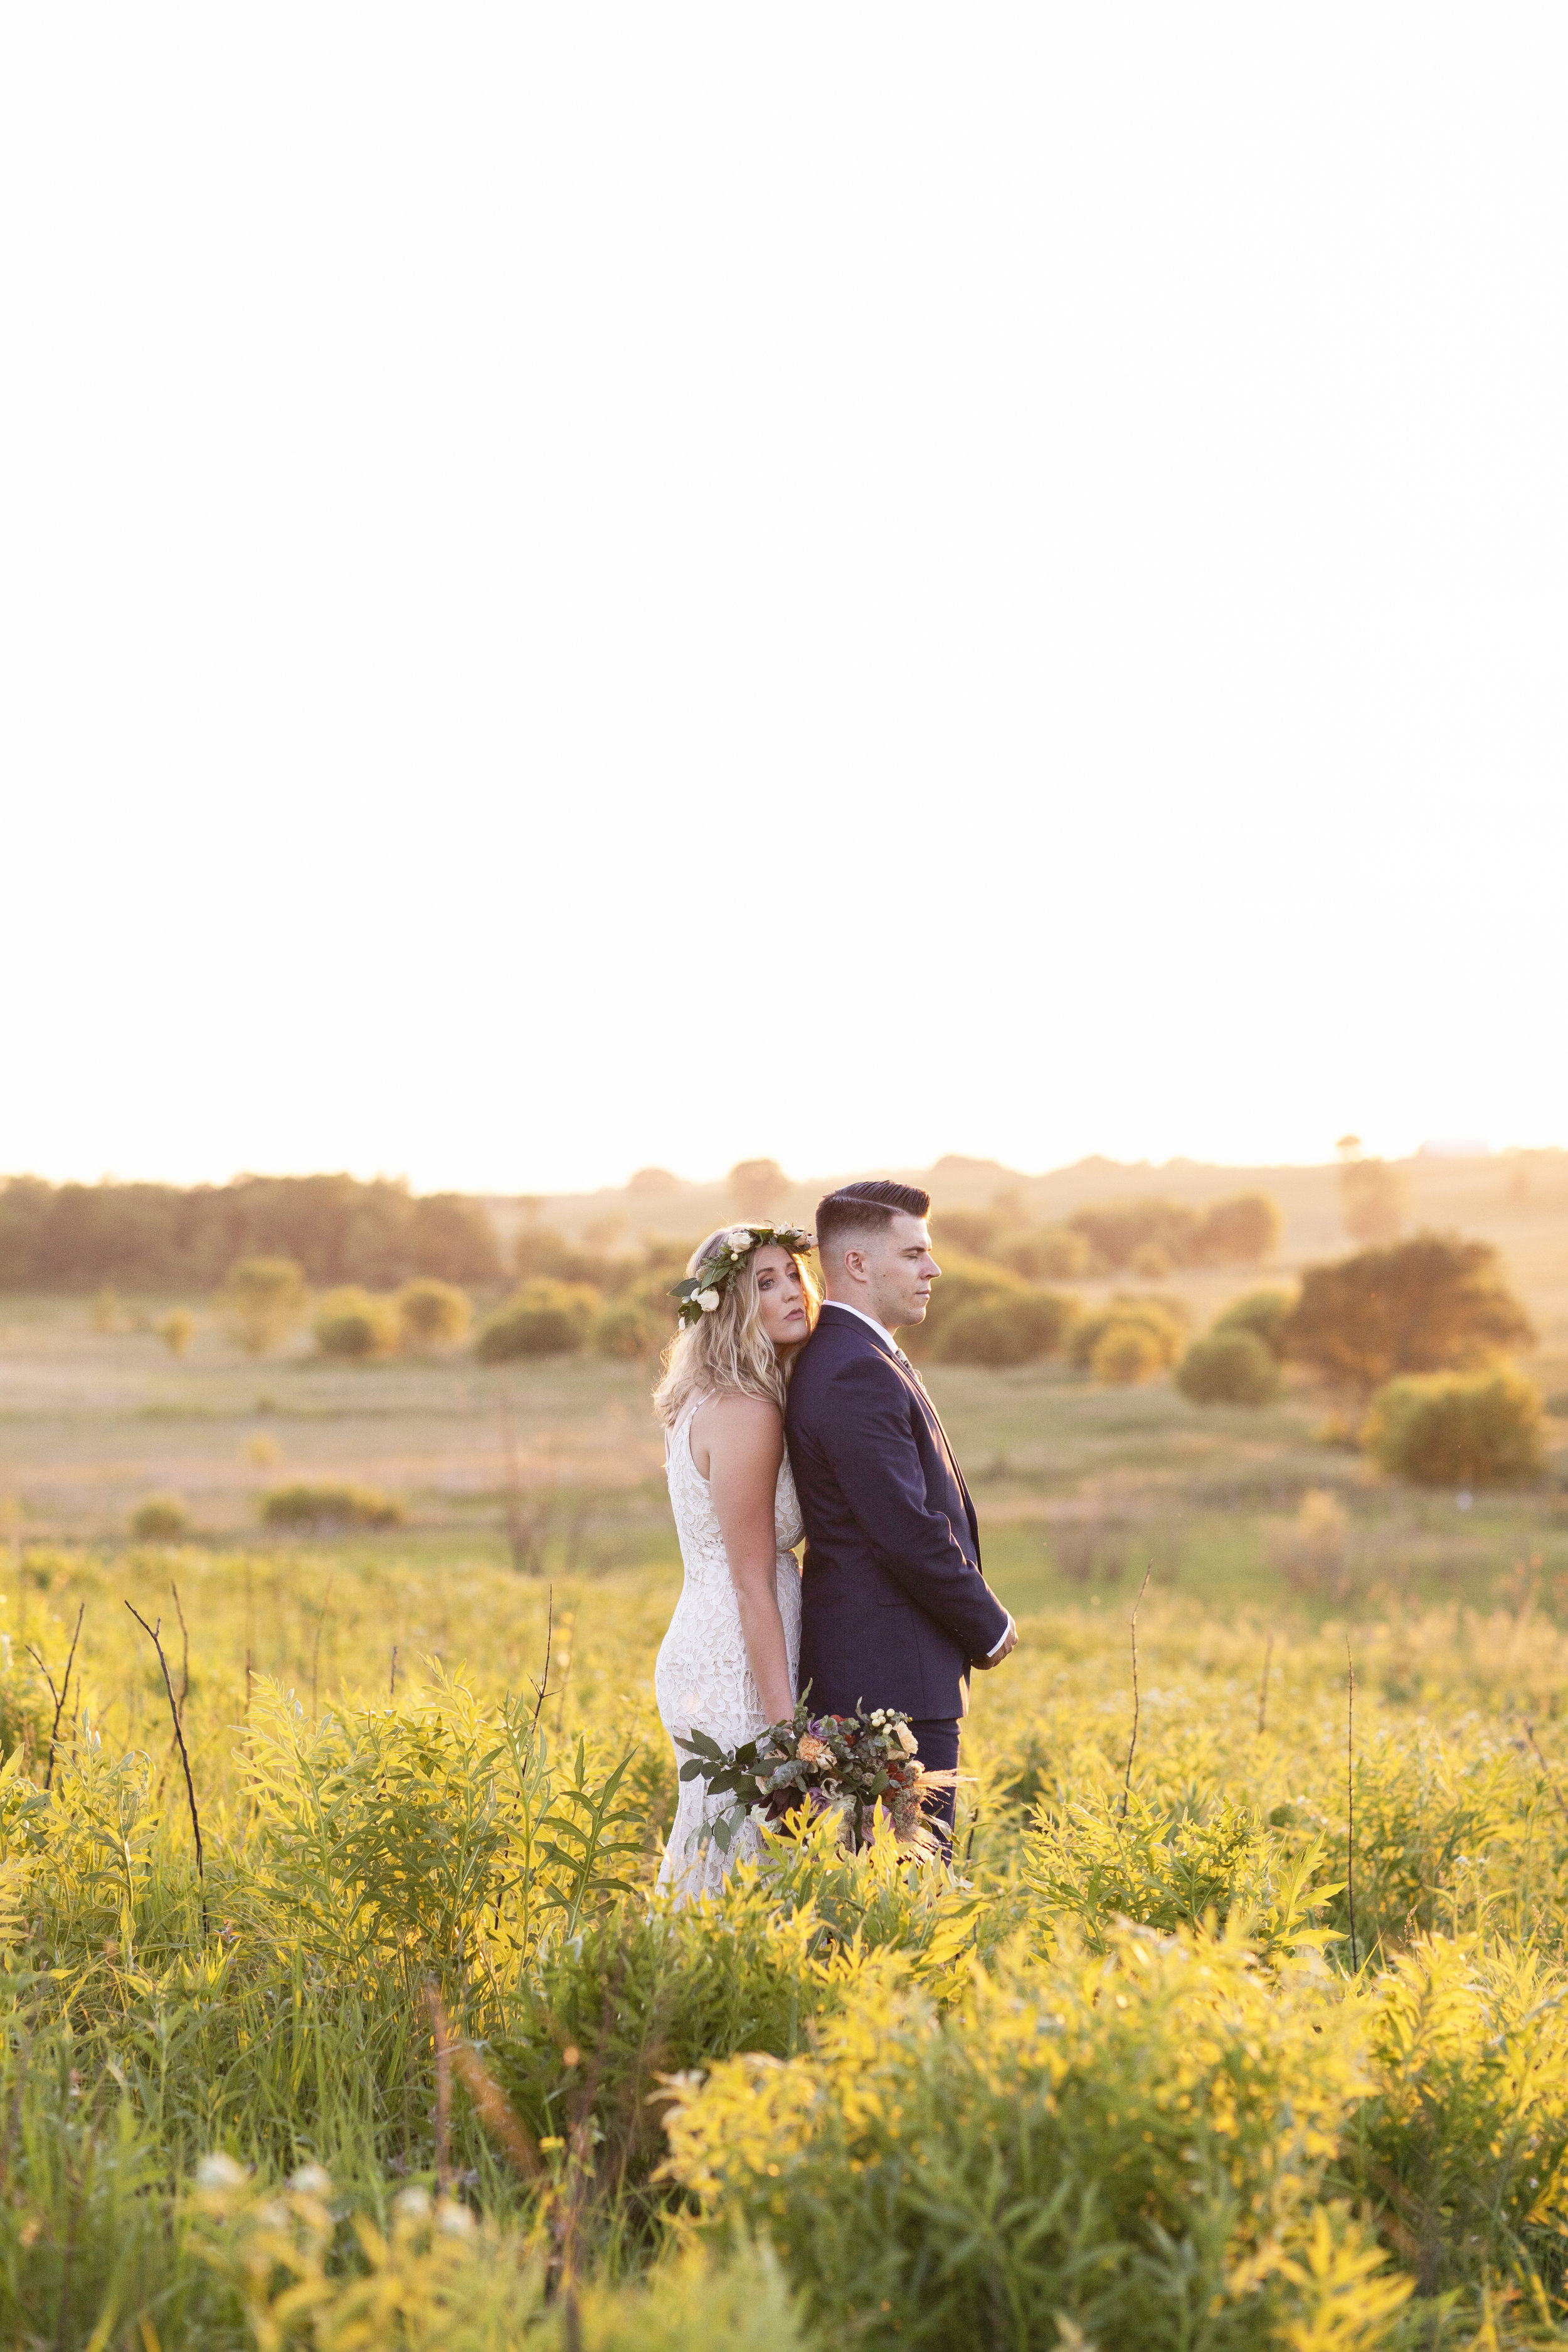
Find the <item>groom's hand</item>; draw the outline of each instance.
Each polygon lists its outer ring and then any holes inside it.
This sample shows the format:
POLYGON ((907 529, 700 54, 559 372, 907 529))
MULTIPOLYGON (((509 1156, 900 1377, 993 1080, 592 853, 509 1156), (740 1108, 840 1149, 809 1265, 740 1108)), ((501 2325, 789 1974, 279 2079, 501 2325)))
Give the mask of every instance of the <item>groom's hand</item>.
POLYGON ((970 1662, 977 1670, 985 1671, 996 1666, 1008 1656, 1016 1646, 1018 1638, 1016 1622, 1009 1616, 1007 1629, 1002 1640, 987 1656, 970 1662))

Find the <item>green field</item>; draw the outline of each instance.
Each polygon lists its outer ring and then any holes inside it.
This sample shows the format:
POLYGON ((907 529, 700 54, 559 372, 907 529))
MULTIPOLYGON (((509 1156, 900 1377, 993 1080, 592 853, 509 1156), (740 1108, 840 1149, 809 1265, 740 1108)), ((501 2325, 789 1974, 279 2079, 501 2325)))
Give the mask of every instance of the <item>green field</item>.
MULTIPOLYGON (((1568 2342, 1568 1427, 1539 1487, 1465 1496, 1393 1486, 1324 1432, 1334 1400, 1296 1380, 1263 1412, 1195 1408, 1165 1381, 1107 1391, 1050 1365, 1005 1372, 933 1366, 928 1378, 976 1495, 989 1575, 1022 1622, 1016 1656, 975 1685, 952 1874, 785 1841, 718 1905, 671 1915, 649 1893, 676 1788, 650 1676, 679 1577, 645 1368, 580 1358, 485 1372, 468 1359, 332 1367, 300 1347, 256 1363, 227 1349, 205 1309, 184 1362, 147 1328, 167 1300, 125 1300, 110 1331, 83 1298, 7 1299, 0 1312, 0 1930, 8 2030, 0 2049, 0 2344, 91 2352, 207 2347, 769 2347, 1352 2352, 1568 2342), (298 1479, 374 1486, 404 1508, 400 1528, 300 1543, 263 1531, 260 1498, 298 1479), (184 1499, 188 1542, 128 1545, 130 1513, 158 1492, 184 1499), (191 1776, 188 1790, 162 1666, 126 1603, 161 1627, 191 1776)), ((1565 1386, 1549 1223, 1514 1268, 1546 1343, 1530 1367, 1549 1392, 1565 1386)), ((1173 1285, 1200 1325, 1244 1284, 1192 1274, 1173 1285)))
MULTIPOLYGON (((95 1330, 89 1301, 54 1298, 0 1302, 0 1489, 16 1543, 122 1543, 133 1508, 151 1494, 174 1493, 185 1503, 195 1536, 220 1549, 259 1545, 258 1504, 268 1490, 296 1480, 345 1480, 380 1489, 404 1507, 407 1525, 382 1538, 342 1538, 316 1549, 427 1567, 440 1580, 455 1564, 506 1561, 508 1507, 525 1523, 528 1569, 574 1581, 626 1568, 673 1569, 676 1558, 647 1369, 586 1356, 486 1371, 464 1354, 444 1361, 331 1365, 301 1346, 258 1362, 235 1353, 204 1316, 189 1358, 174 1361, 150 1329, 95 1330)), ((1562 1499, 1568 1424, 1553 1423, 1560 1448, 1549 1485, 1531 1493, 1478 1496, 1462 1509, 1453 1495, 1423 1495, 1374 1479, 1355 1454, 1319 1441, 1334 1399, 1297 1381, 1278 1406, 1256 1412, 1192 1406, 1166 1381, 1105 1391, 1048 1364, 1005 1372, 938 1365, 928 1377, 977 1499, 989 1572, 1016 1612, 1075 1601, 1108 1606, 1152 1564, 1156 1585, 1209 1601, 1271 1606, 1296 1600, 1278 1568, 1282 1529, 1310 1488, 1340 1496, 1351 1520, 1346 1588, 1362 1606, 1516 1597, 1521 1578, 1536 1580, 1541 1605, 1557 1607, 1557 1579, 1568 1571, 1568 1513, 1562 1499)), ((1242 1286, 1212 1275, 1183 1285, 1194 1320, 1205 1319, 1242 1286)), ((151 1325, 164 1301, 126 1301, 123 1319, 151 1325)), ((1544 1354, 1537 1376, 1551 1384, 1556 1359, 1544 1354)))

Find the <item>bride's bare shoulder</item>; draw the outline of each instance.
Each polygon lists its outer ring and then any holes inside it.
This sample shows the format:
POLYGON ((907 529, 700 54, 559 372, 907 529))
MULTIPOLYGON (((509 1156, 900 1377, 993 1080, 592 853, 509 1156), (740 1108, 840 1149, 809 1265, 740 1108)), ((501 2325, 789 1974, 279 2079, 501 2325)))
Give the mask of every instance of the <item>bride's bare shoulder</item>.
POLYGON ((729 1458, 776 1455, 783 1444, 784 1421, 780 1407, 772 1400, 729 1390, 703 1398, 691 1419, 691 1446, 698 1466, 707 1475, 705 1460, 716 1449, 729 1458))

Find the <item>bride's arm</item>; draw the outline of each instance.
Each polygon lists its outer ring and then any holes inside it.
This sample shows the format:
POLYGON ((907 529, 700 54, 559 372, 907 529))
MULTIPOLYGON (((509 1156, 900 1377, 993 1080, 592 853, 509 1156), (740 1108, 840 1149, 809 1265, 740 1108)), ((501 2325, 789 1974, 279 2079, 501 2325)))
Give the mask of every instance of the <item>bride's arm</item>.
POLYGON ((707 1474, 736 1594, 748 1661, 769 1722, 789 1718, 795 1705, 776 1587, 777 1549, 774 1520, 775 1494, 784 1449, 783 1420, 776 1407, 763 1400, 734 1395, 704 1402, 694 1418, 692 1435, 698 1468, 702 1469, 701 1453, 708 1454, 707 1474))

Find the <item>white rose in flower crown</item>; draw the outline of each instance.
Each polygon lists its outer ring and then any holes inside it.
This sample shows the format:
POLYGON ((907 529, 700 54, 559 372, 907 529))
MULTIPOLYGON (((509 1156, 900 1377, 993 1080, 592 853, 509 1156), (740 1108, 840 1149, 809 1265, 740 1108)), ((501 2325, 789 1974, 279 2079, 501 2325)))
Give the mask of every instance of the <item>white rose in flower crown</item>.
POLYGON ((711 1313, 717 1310, 721 1302, 720 1293, 716 1289, 709 1288, 696 1295, 696 1305, 705 1313, 711 1313))
POLYGON ((753 1245, 754 1235, 750 1228, 738 1227, 726 1232, 723 1242, 734 1252, 745 1252, 753 1245))

